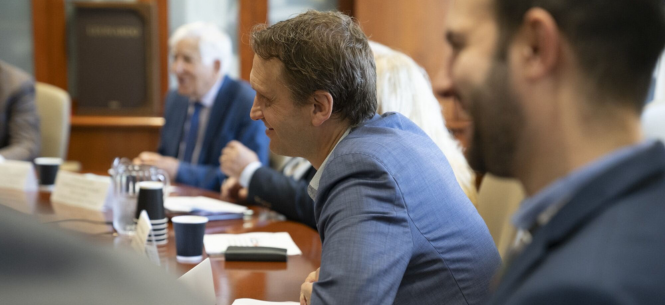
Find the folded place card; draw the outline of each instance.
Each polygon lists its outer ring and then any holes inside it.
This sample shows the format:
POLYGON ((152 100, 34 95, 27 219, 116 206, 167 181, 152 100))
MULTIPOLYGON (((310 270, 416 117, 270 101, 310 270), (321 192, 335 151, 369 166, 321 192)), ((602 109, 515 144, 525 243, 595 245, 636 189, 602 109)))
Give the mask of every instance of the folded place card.
POLYGON ((36 191, 38 188, 37 181, 33 165, 31 162, 7 160, 0 161, 0 188, 9 189, 13 189, 25 191, 36 191))
POLYGON ((286 249, 286 253, 290 256, 295 255, 301 255, 302 253, 291 237, 288 232, 269 233, 265 232, 253 232, 255 233, 233 234, 210 234, 204 236, 204 244, 206 251, 209 255, 224 254, 229 246, 246 247, 265 247, 286 249))
POLYGON ((210 259, 206 257, 206 259, 193 268, 188 272, 180 277, 179 281, 189 288, 193 293, 201 298, 205 303, 203 304, 214 305, 216 302, 216 298, 213 279, 212 268, 210 259))
POLYGON ((105 205, 110 206, 106 203, 111 200, 111 178, 107 176, 102 176, 87 174, 80 174, 64 171, 59 171, 55 182, 55 186, 51 196, 51 201, 82 207, 95 210, 103 210, 105 205))
POLYGON ((234 305, 285 305, 298 305, 301 303, 295 302, 272 302, 262 301, 251 299, 243 298, 245 299, 237 299, 231 304, 234 305))
POLYGON ((141 255, 145 255, 146 246, 147 242, 152 230, 152 225, 147 213, 144 209, 140 214, 137 222, 135 234, 132 237, 131 245, 133 249, 141 255))

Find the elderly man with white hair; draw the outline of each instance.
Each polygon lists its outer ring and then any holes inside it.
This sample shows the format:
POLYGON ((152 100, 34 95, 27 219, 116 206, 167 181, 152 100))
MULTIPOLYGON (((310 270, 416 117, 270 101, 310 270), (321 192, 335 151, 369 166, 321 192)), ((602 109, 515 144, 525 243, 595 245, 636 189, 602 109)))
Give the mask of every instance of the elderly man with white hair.
POLYGON ((229 37, 212 24, 198 22, 184 25, 177 29, 168 42, 172 58, 171 71, 177 78, 177 90, 172 90, 167 96, 164 116, 165 124, 162 130, 158 152, 143 152, 133 161, 155 166, 165 170, 175 182, 212 190, 218 191, 225 176, 220 170, 219 155, 228 142, 236 140, 257 153, 261 162, 267 165, 269 140, 264 132, 265 128, 263 122, 251 120, 249 114, 256 93, 246 82, 232 79, 227 74, 231 56, 231 42, 229 37))

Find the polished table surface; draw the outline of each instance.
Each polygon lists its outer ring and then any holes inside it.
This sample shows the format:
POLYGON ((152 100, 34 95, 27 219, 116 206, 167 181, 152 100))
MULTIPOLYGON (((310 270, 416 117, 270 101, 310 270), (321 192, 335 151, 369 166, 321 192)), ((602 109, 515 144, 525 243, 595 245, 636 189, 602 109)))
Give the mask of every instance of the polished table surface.
MULTIPOLYGON (((211 256, 215 288, 218 305, 231 304, 237 298, 250 298, 269 301, 298 301, 300 286, 308 274, 320 266, 321 248, 320 240, 316 231, 302 224, 283 220, 275 213, 263 208, 252 207, 254 215, 245 219, 216 221, 209 222, 206 227, 206 234, 225 233, 269 232, 288 232, 302 252, 301 256, 288 256, 288 262, 226 262, 223 257, 211 256)), ((93 241, 105 244, 112 244, 121 248, 128 243, 127 239, 114 233, 108 222, 111 218, 110 214, 50 202, 50 192, 29 193, 0 189, 0 204, 6 205, 25 213, 32 214, 42 222, 81 232, 91 236, 93 241)), ((162 268, 179 277, 196 265, 176 262, 175 239, 174 233, 170 223, 169 228, 169 240, 167 245, 158 247, 162 268)), ((171 196, 202 196, 218 198, 218 193, 184 186, 173 186, 171 190, 171 196)))

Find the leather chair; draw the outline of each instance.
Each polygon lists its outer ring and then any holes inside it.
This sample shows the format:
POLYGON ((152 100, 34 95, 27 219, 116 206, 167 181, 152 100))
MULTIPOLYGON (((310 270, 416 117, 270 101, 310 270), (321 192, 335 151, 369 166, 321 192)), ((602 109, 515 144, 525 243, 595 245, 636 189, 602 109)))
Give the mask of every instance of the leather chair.
POLYGON ((71 100, 69 94, 65 91, 57 87, 48 84, 37 82, 35 86, 36 92, 36 106, 40 119, 41 143, 41 157, 56 157, 66 159, 70 129, 70 118, 71 100))

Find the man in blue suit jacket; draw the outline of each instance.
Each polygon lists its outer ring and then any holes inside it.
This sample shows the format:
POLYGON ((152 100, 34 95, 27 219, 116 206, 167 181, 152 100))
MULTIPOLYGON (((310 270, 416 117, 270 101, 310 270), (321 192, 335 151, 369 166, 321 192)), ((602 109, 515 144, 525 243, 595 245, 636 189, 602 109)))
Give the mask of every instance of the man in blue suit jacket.
POLYGON ((178 89, 169 93, 166 99, 165 118, 158 153, 143 152, 135 161, 156 166, 165 170, 175 182, 218 191, 225 177, 219 168, 219 159, 222 149, 232 140, 240 141, 256 153, 265 165, 268 160, 268 139, 264 133, 265 127, 261 122, 253 121, 248 117, 255 93, 247 83, 229 78, 226 74, 230 57, 231 40, 213 25, 201 23, 192 23, 180 27, 170 39, 171 50, 173 57, 171 69, 178 79, 178 89))
POLYGON ((665 44, 665 18, 662 0, 453 0, 446 36, 453 47, 448 86, 442 88, 443 93, 457 96, 469 111, 474 123, 472 141, 468 153, 470 163, 476 170, 487 171, 500 176, 518 178, 525 187, 528 196, 512 220, 519 230, 490 304, 567 304, 661 304, 665 302, 665 167, 665 148, 661 142, 643 141, 640 126, 640 114, 655 64, 665 44))
POLYGON ((391 113, 380 117, 376 114, 376 81, 374 59, 366 37, 350 17, 338 12, 323 13, 310 11, 294 18, 253 32, 249 40, 255 53, 250 81, 257 94, 251 114, 253 119, 265 121, 272 151, 278 154, 303 157, 317 170, 308 187, 308 194, 314 201, 314 215, 322 243, 321 268, 309 276, 301 288, 301 304, 481 304, 487 295, 491 277, 500 264, 500 258, 485 224, 458 184, 452 170, 438 146, 417 126, 402 115, 391 113))

